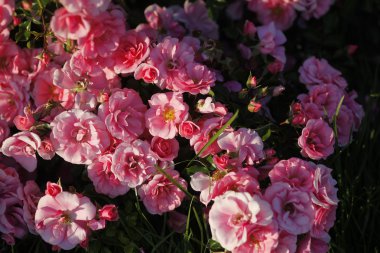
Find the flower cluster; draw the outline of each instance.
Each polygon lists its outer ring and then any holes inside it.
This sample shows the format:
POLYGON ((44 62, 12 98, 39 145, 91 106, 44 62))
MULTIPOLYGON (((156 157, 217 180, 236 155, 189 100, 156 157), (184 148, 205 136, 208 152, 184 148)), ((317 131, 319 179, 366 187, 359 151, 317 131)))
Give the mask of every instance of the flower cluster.
MULTIPOLYGON (((328 167, 294 157, 287 160, 275 151, 283 149, 275 141, 269 142, 260 129, 267 127, 261 122, 275 122, 268 104, 272 98, 280 96, 287 86, 271 82, 279 79, 286 67, 285 43, 287 39, 283 31, 291 26, 298 10, 305 19, 318 18, 327 12, 332 0, 312 1, 256 0, 247 2, 249 9, 254 11, 262 25, 257 26, 249 19, 242 23, 239 44, 222 41, 218 25, 211 17, 203 0, 187 1, 181 6, 164 7, 154 4, 146 7, 144 13, 145 20, 134 27, 123 7, 108 0, 65 0, 40 2, 42 20, 33 20, 33 25, 41 25, 41 47, 22 47, 18 35, 26 26, 19 19, 36 17, 35 12, 40 6, 23 1, 16 6, 13 0, 0 0, 0 234, 5 243, 12 245, 30 233, 39 236, 55 250, 69 250, 79 246, 87 249, 96 230, 108 229, 107 221, 125 221, 129 214, 126 201, 141 202, 145 213, 168 216, 168 227, 179 233, 183 232, 190 221, 182 210, 196 203, 201 206, 213 239, 225 249, 234 252, 327 252, 330 238, 328 233, 334 222, 338 203, 336 183, 328 167), (234 127, 239 111, 249 116, 234 127), (243 88, 242 80, 246 80, 247 88, 243 88), (240 62, 230 56, 236 54, 240 62)), ((296 127, 304 127, 298 140, 302 156, 315 160, 325 159, 334 152, 336 139, 339 147, 349 144, 353 132, 358 131, 364 111, 355 100, 356 92, 348 92, 346 79, 325 60, 311 57, 299 68, 300 80, 308 90, 307 94, 297 94, 299 102, 291 104, 291 124, 296 127)), ((239 0, 226 9, 229 16, 234 16, 231 8, 243 3, 239 0)))

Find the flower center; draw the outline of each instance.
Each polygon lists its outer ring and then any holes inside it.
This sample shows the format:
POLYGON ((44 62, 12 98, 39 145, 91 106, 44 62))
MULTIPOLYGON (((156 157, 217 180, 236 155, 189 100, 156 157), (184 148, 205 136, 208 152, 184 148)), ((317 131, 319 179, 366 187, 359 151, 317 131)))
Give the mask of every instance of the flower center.
POLYGON ((163 112, 163 116, 164 120, 168 122, 169 121, 174 121, 175 119, 175 112, 174 108, 170 107, 166 107, 168 108, 165 108, 163 112))
POLYGON ((294 206, 292 205, 294 204, 288 203, 286 204, 285 204, 284 208, 283 206, 284 211, 289 212, 291 214, 293 214, 295 210, 294 206))
POLYGON ((70 217, 69 213, 65 212, 64 211, 61 215, 60 220, 59 218, 60 223, 66 224, 70 224, 72 221, 71 217, 70 217))

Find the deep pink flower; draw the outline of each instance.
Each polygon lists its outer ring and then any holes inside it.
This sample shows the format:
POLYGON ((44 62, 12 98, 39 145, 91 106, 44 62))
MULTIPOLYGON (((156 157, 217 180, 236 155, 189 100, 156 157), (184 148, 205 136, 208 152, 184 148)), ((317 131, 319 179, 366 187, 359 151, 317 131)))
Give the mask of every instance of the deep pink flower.
POLYGON ((124 74, 133 73, 136 69, 140 63, 141 63, 149 56, 150 50, 150 39, 142 32, 138 32, 134 30, 128 30, 120 39, 120 44, 118 48, 112 57, 114 61, 114 70, 116 73, 120 73, 124 74))
MULTIPOLYGON (((138 191, 140 197, 143 202, 149 213, 154 214, 158 214, 160 215, 166 212, 172 211, 179 206, 180 206, 182 201, 185 196, 185 193, 170 181, 165 175, 161 174, 156 174, 145 184, 142 185, 138 191)), ((187 185, 186 181, 180 177, 178 172, 173 169, 166 169, 165 172, 171 176, 176 182, 186 189, 187 185)))
POLYGON ((296 253, 325 253, 329 251, 329 247, 328 243, 330 242, 330 236, 326 233, 322 234, 324 235, 320 237, 314 237, 310 234, 312 233, 308 233, 301 237, 301 239, 297 244, 297 248, 296 253))
POLYGON ((40 137, 36 134, 31 132, 23 131, 24 132, 19 132, 3 141, 1 151, 4 155, 13 157, 13 158, 29 172, 31 172, 35 170, 37 166, 37 162, 36 153, 37 149, 41 146, 41 141, 40 137))
POLYGON ((194 58, 194 51, 192 47, 188 44, 184 42, 179 42, 177 38, 167 37, 152 50, 150 56, 150 63, 159 70, 159 74, 157 84, 161 89, 167 88, 168 89, 172 89, 175 84, 176 79, 180 73, 186 71, 186 65, 193 62, 194 58))
POLYGON ((48 181, 46 185, 45 195, 50 195, 54 197, 58 194, 62 192, 63 191, 61 185, 57 184, 58 183, 53 183, 49 181, 48 181))
POLYGON ((308 89, 316 85, 325 84, 333 84, 342 89, 347 88, 347 83, 343 77, 341 76, 341 72, 332 67, 325 59, 319 59, 313 56, 304 61, 303 65, 299 68, 298 72, 301 74, 299 78, 300 82, 305 84, 308 89))
POLYGON ((156 153, 158 157, 159 160, 166 161, 171 161, 175 159, 178 155, 179 148, 179 144, 177 140, 175 139, 164 139, 156 136, 152 138, 151 143, 151 147, 152 151, 156 153))
POLYGON ((14 10, 15 6, 14 1, 0 0, 0 32, 4 30, 12 21, 13 20, 12 17, 14 10))
POLYGON ((59 38, 64 41, 68 39, 76 40, 85 37, 89 32, 91 27, 90 22, 87 16, 82 13, 72 13, 68 12, 65 8, 61 8, 56 10, 52 18, 51 19, 50 26, 54 34, 59 38))
POLYGON ((106 204, 108 205, 104 205, 101 209, 98 210, 98 215, 100 219, 103 219, 109 221, 115 221, 119 219, 118 211, 116 206, 112 204, 106 204))
POLYGON ((295 235, 302 234, 308 232, 311 228, 313 223, 314 217, 314 210, 312 206, 312 202, 309 193, 301 191, 297 188, 293 188, 287 183, 278 182, 271 185, 267 188, 264 195, 264 199, 268 201, 271 205, 277 222, 278 222, 279 228, 288 232, 295 235))
POLYGON ((145 113, 147 109, 143 103, 140 97, 139 93, 134 90, 125 88, 123 89, 114 91, 112 95, 110 96, 108 101, 104 103, 99 107, 98 114, 101 119, 104 120, 106 126, 112 136, 123 141, 130 141, 136 139, 144 132, 145 126, 145 113))
POLYGON ((301 190, 306 192, 310 192, 313 187, 313 178, 315 167, 313 163, 302 160, 298 158, 291 158, 287 160, 282 160, 275 165, 274 165, 273 169, 269 172, 269 176, 272 183, 283 182, 287 183, 293 187, 299 188, 301 190))
POLYGON ((182 94, 178 93, 170 92, 165 93, 157 93, 153 95, 149 101, 150 108, 145 115, 146 125, 150 133, 154 136, 158 136, 165 139, 171 139, 175 137, 178 131, 177 126, 188 118, 188 106, 183 100, 182 94))
POLYGON ((105 151, 110 144, 110 139, 106 127, 99 117, 92 113, 76 109, 63 112, 54 118, 50 125, 52 129, 50 136, 51 141, 56 152, 60 156, 66 161, 76 164, 90 164, 94 159, 105 151))
POLYGON ((199 132, 199 128, 194 122, 190 121, 183 121, 179 126, 179 134, 180 136, 185 138, 188 139, 192 138, 192 136, 193 136, 199 132))
POLYGON ((248 239, 250 230, 258 226, 265 226, 271 223, 273 214, 270 205, 264 200, 257 195, 252 196, 252 195, 246 192, 238 192, 228 191, 216 199, 209 213, 209 222, 213 239, 219 242, 226 250, 231 250, 245 243, 248 239))
POLYGON ((120 195, 123 195, 128 192, 129 188, 127 185, 121 183, 119 179, 116 178, 115 173, 111 170, 112 162, 112 154, 105 154, 100 156, 92 163, 87 167, 88 176, 93 183, 95 188, 96 192, 107 195, 112 198, 114 198, 120 195))
POLYGON ((250 165, 253 165, 255 161, 259 161, 259 160, 264 158, 263 145, 261 138, 254 130, 245 128, 241 128, 233 132, 225 132, 220 135, 217 142, 220 148, 227 151, 228 153, 232 153, 237 154, 238 162, 242 163, 245 162, 250 165))
POLYGON ((10 133, 10 131, 9 127, 6 121, 0 119, 0 147, 2 143, 9 135, 10 133))
POLYGON ((124 142, 117 146, 112 158, 112 163, 111 170, 114 174, 117 179, 121 181, 122 184, 126 185, 131 188, 136 187, 140 185, 155 171, 154 167, 156 163, 156 155, 152 151, 148 142, 137 139, 130 143, 124 142))
POLYGON ((134 75, 134 77, 137 81, 138 80, 142 79, 145 83, 156 83, 159 75, 159 70, 155 67, 152 65, 145 63, 141 63, 136 69, 134 75))
POLYGON ((329 156, 334 152, 334 146, 335 142, 333 129, 323 120, 321 119, 314 120, 312 119, 307 122, 305 127, 302 131, 302 135, 298 139, 298 144, 301 148, 301 153, 304 157, 308 157, 315 160, 325 159, 329 156))
POLYGON ((297 248, 297 236, 289 233, 283 230, 279 232, 278 242, 277 246, 273 251, 273 253, 295 253, 297 248))
POLYGON ((39 201, 35 216, 36 231, 42 238, 45 241, 52 245, 56 245, 65 250, 73 249, 78 244, 87 239, 88 235, 87 222, 95 218, 96 212, 96 208, 87 197, 63 191, 55 196, 47 195, 43 196, 39 201))

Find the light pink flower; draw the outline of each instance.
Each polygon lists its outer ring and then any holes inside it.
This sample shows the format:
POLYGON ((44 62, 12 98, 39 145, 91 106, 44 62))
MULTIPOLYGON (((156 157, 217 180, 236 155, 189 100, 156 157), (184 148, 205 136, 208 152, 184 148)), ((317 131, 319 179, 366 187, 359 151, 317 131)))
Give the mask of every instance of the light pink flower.
POLYGON ((121 10, 115 9, 107 12, 103 12, 94 19, 91 24, 91 29, 88 34, 84 37, 78 39, 78 45, 84 57, 93 58, 98 56, 103 57, 107 57, 111 55, 118 47, 121 36, 125 33, 125 18, 124 14, 121 10))
MULTIPOLYGON (((180 206, 182 201, 185 196, 185 193, 170 181, 165 175, 161 174, 156 174, 145 184, 140 187, 138 191, 140 197, 143 202, 149 213, 154 214, 158 214, 160 215, 166 212, 172 211, 179 206, 180 206)), ((187 188, 187 184, 185 180, 181 178, 176 170, 172 169, 166 169, 165 172, 173 178, 179 184, 185 189, 187 188)))
POLYGON ((183 121, 179 126, 179 134, 180 136, 185 138, 188 139, 192 138, 192 136, 193 136, 199 132, 199 128, 194 122, 190 121, 183 121))
POLYGON ((287 160, 282 160, 277 163, 269 173, 269 176, 272 183, 281 182, 287 183, 293 187, 299 188, 301 190, 306 192, 310 192, 313 187, 313 178, 315 167, 313 163, 302 160, 298 158, 291 158, 287 160))
POLYGON ((159 70, 155 67, 152 65, 145 63, 141 63, 136 69, 134 75, 134 77, 137 81, 138 80, 142 79, 145 83, 156 83, 159 75, 159 70))
POLYGON ((116 73, 120 73, 124 74, 133 73, 136 69, 140 63, 141 63, 149 56, 150 50, 150 39, 142 32, 138 32, 134 30, 129 30, 121 37, 119 46, 112 57, 114 61, 114 70, 116 73))
POLYGON ((101 209, 98 210, 98 215, 100 219, 103 219, 109 221, 115 221, 119 219, 118 211, 116 206, 112 204, 106 204, 108 205, 104 205, 101 209))
POLYGON ((153 95, 149 101, 150 108, 145 115, 146 125, 150 133, 154 136, 158 136, 165 139, 171 139, 175 137, 178 131, 177 126, 188 118, 188 106, 183 100, 182 94, 178 93, 170 92, 165 93, 157 93, 153 95))
POLYGON ((114 174, 117 179, 121 181, 122 184, 126 185, 131 188, 136 187, 140 185, 155 171, 154 167, 156 163, 156 155, 151 151, 150 146, 148 142, 137 139, 130 143, 125 142, 118 145, 113 155, 112 159, 112 163, 111 170, 114 174))
POLYGON ((269 22, 274 22, 277 27, 282 30, 285 30, 291 27, 296 17, 296 13, 293 5, 293 1, 287 0, 249 0, 248 7, 250 10, 254 11, 258 14, 258 18, 261 23, 266 24, 271 23, 269 22))
POLYGON ((202 94, 206 94, 211 90, 209 89, 215 85, 216 78, 215 73, 210 70, 204 65, 196 63, 190 63, 185 66, 185 71, 179 71, 177 75, 174 76, 174 81, 172 85, 173 86, 172 90, 177 91, 184 92, 188 92, 194 95, 201 93, 202 94))
POLYGON ((63 89, 59 86, 53 85, 53 75, 56 68, 50 68, 52 69, 43 71, 36 76, 34 83, 33 89, 31 95, 36 106, 36 108, 46 103, 50 100, 62 103, 60 104, 67 109, 71 109, 74 101, 74 94, 68 89, 63 89))
POLYGON ((136 139, 144 132, 145 126, 145 113, 147 109, 143 103, 138 92, 134 90, 125 88, 123 89, 114 91, 112 95, 110 96, 108 101, 100 105, 98 112, 99 117, 105 122, 107 128, 112 136, 123 141, 130 141, 136 139))
POLYGON ((295 1, 294 6, 295 9, 302 12, 302 17, 309 21, 310 18, 314 18, 318 19, 322 16, 326 14, 330 8, 330 6, 335 2, 331 0, 297 0, 299 1, 295 1))
POLYGON ((305 84, 308 89, 316 85, 325 84, 331 84, 335 85, 340 88, 343 89, 347 87, 347 83, 343 77, 341 76, 341 72, 332 67, 325 59, 319 59, 313 56, 305 60, 303 64, 298 71, 300 75, 299 79, 301 83, 305 84))
POLYGON ((59 1, 69 12, 74 13, 83 12, 87 15, 94 16, 96 16, 105 11, 106 11, 111 1, 109 0, 59 0, 59 1))
POLYGON ((266 201, 261 199, 257 194, 253 196, 246 192, 239 192, 227 191, 226 193, 216 199, 209 213, 209 222, 212 234, 212 238, 220 243, 222 247, 228 250, 232 250, 237 247, 243 244, 248 240, 249 232, 251 229, 257 226, 265 226, 271 223, 273 214, 270 206, 266 201))
POLYGON ((202 113, 211 113, 215 111, 215 104, 214 102, 213 104, 212 97, 208 97, 205 99, 199 99, 196 106, 197 110, 202 113))
POLYGON ((152 138, 151 143, 151 148, 153 152, 155 152, 158 157, 159 160, 166 161, 171 161, 175 159, 178 155, 179 148, 179 144, 177 140, 175 139, 164 139, 156 136, 152 138))
POLYGON ((9 127, 6 121, 0 119, 0 147, 2 143, 9 135, 10 133, 10 131, 9 127))
POLYGON ((61 8, 56 11, 51 19, 50 26, 53 32, 59 39, 64 40, 70 39, 75 40, 85 37, 89 32, 91 27, 90 22, 87 16, 82 13, 72 13, 68 12, 65 8, 61 8))
POLYGON ((29 172, 31 172, 35 170, 37 166, 37 162, 36 153, 37 149, 41 146, 41 138, 36 134, 31 132, 23 131, 24 132, 19 132, 3 141, 1 151, 4 155, 12 157, 29 172))
POLYGON ((256 226, 250 229, 248 233, 248 237, 246 242, 238 247, 233 249, 231 253, 245 253, 249 252, 256 253, 264 253, 271 252, 275 249, 278 244, 278 239, 279 235, 276 223, 274 222, 270 224, 265 226, 256 226))
POLYGON ((74 109, 78 109, 86 111, 94 111, 98 105, 97 100, 96 94, 92 93, 94 92, 86 91, 76 92, 74 99, 74 105, 73 107, 74 109))
POLYGON ((316 211, 315 216, 313 227, 311 233, 314 236, 319 237, 329 230, 334 224, 336 216, 336 211, 338 203, 337 190, 335 186, 337 182, 332 178, 331 173, 332 170, 328 168, 323 165, 319 164, 316 169, 314 175, 313 192, 312 199, 314 207, 316 211))
POLYGON ((245 162, 249 165, 253 165, 257 161, 264 158, 263 145, 261 138, 254 130, 245 128, 241 128, 233 132, 225 132, 220 135, 217 142, 220 148, 227 151, 228 153, 232 153, 237 154, 239 163, 245 162))
POLYGON ((298 144, 301 149, 301 153, 304 157, 308 157, 315 160, 325 159, 329 156, 334 152, 334 147, 335 141, 333 129, 324 121, 321 119, 314 120, 312 119, 307 122, 305 127, 302 131, 302 135, 298 139, 298 144))
POLYGON ((39 200, 43 195, 35 181, 29 180, 28 180, 22 188, 21 186, 18 190, 18 194, 19 198, 23 201, 23 217, 28 227, 30 233, 35 234, 36 234, 34 219, 35 214, 39 200))
POLYGON ((119 179, 117 179, 114 173, 111 169, 112 163, 112 154, 106 154, 100 156, 92 163, 87 167, 88 176, 93 183, 95 188, 96 192, 107 195, 112 198, 114 198, 118 196, 123 195, 129 191, 129 187, 121 183, 119 179))
POLYGON ((198 0, 194 2, 191 2, 187 0, 184 4, 183 12, 181 11, 175 15, 175 18, 184 23, 187 29, 191 32, 201 32, 204 37, 212 39, 217 40, 219 36, 218 29, 218 25, 209 17, 205 2, 202 0, 198 0))
POLYGON ((286 42, 286 38, 282 31, 276 28, 274 23, 273 22, 269 23, 269 24, 257 27, 257 33, 260 41, 259 48, 261 53, 264 54, 269 54, 282 63, 285 64, 286 60, 285 52, 285 48, 282 45, 286 42))
POLYGON ((49 137, 47 137, 41 141, 41 145, 40 146, 37 150, 39 156, 46 160, 50 160, 54 157, 55 153, 55 151, 52 143, 49 137))
POLYGON ((88 235, 87 222, 95 218, 96 212, 96 208, 87 197, 83 196, 81 197, 76 194, 74 194, 67 192, 61 192, 54 197, 50 195, 43 196, 39 201, 35 216, 36 231, 42 238, 45 241, 52 245, 56 245, 65 250, 73 249, 78 244, 87 239, 88 235))
POLYGON ((279 228, 288 232, 295 235, 302 234, 308 232, 311 228, 313 223, 314 217, 314 211, 309 193, 301 191, 296 188, 292 188, 289 184, 285 183, 278 182, 271 185, 267 188, 264 195, 264 199, 268 201, 271 205, 277 222, 278 222, 279 228))
POLYGON ((99 117, 92 113, 76 109, 63 112, 54 118, 50 125, 52 129, 50 136, 51 141, 56 152, 60 156, 66 161, 76 164, 90 164, 94 159, 105 151, 110 144, 110 139, 106 127, 99 117))
POLYGON ((179 42, 177 38, 167 37, 152 50, 150 56, 150 63, 159 70, 159 74, 157 84, 161 89, 167 88, 168 89, 172 89, 175 84, 176 79, 180 73, 186 71, 186 65, 193 62, 194 58, 194 51, 192 47, 188 44, 184 42, 179 42))

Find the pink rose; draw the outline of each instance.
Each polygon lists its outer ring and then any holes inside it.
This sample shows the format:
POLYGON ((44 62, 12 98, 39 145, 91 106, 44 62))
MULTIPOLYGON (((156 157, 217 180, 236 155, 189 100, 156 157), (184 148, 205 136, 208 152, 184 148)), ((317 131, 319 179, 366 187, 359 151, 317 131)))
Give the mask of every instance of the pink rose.
POLYGON ((115 221, 119 219, 118 211, 116 206, 112 204, 107 204, 109 205, 105 205, 100 209, 98 211, 98 215, 100 219, 103 219, 109 221, 115 221))
POLYGON ((57 184, 58 183, 53 183, 48 181, 46 185, 45 195, 52 195, 50 196, 54 197, 63 191, 61 185, 57 184))
POLYGON ((10 131, 9 127, 6 121, 0 119, 0 147, 2 143, 9 135, 10 133, 10 131))
POLYGON ((155 138, 154 136, 151 142, 151 147, 152 151, 156 153, 159 159, 163 161, 171 161, 175 159, 178 155, 179 148, 179 144, 177 140, 175 139, 165 139, 156 136, 155 138))
POLYGON ((254 38, 255 35, 257 31, 257 29, 253 22, 252 22, 248 20, 246 20, 244 24, 243 33, 245 36, 249 36, 251 39, 254 38))
POLYGON ((112 163, 112 154, 106 154, 100 156, 87 167, 88 176, 93 183, 95 188, 96 192, 107 195, 112 198, 114 198, 118 196, 123 195, 129 191, 129 186, 122 184, 115 174, 111 169, 112 163))
POLYGON ((24 111, 25 116, 17 115, 14 119, 13 121, 16 128, 21 131, 25 131, 29 130, 34 124, 35 122, 31 109, 28 107, 26 107, 25 106, 24 111))
POLYGON ((136 187, 140 185, 155 171, 156 157, 152 151, 148 142, 137 139, 130 143, 124 142, 117 146, 112 158, 112 163, 111 170, 115 175, 116 178, 121 181, 122 184, 132 188, 136 187))
POLYGON ((153 95, 149 101, 150 108, 145 115, 146 125, 151 135, 160 137, 166 139, 171 139, 175 137, 178 131, 177 126, 188 118, 188 106, 183 100, 182 94, 178 93, 170 92, 165 93, 157 93, 153 95))
POLYGON ((50 26, 53 32, 56 36, 62 40, 68 40, 66 39, 76 40, 85 37, 89 33, 91 26, 87 16, 82 13, 72 13, 68 12, 65 8, 61 8, 56 10, 52 18, 51 19, 50 26))
MULTIPOLYGON (((153 214, 157 214, 161 215, 166 212, 172 211, 179 206, 180 206, 182 201, 186 194, 181 190, 168 179, 165 175, 161 174, 156 174, 145 184, 142 185, 138 191, 140 197, 143 202, 149 213, 153 214)), ((165 172, 169 174, 176 182, 186 189, 187 185, 186 181, 180 177, 178 172, 173 169, 166 169, 165 172)))
POLYGON ((50 138, 47 137, 41 141, 41 144, 39 148, 37 149, 39 156, 46 160, 50 160, 54 157, 55 153, 55 150, 51 141, 50 138))
POLYGON ((286 42, 286 38, 282 31, 277 29, 274 23, 272 22, 266 25, 257 27, 257 33, 260 41, 259 48, 261 53, 264 54, 269 54, 279 61, 284 64, 286 61, 285 50, 283 46, 280 45, 282 45, 286 42))
POLYGON ((255 161, 257 161, 264 158, 263 143, 259 135, 253 130, 244 128, 241 128, 233 132, 225 132, 220 135, 217 142, 220 148, 227 151, 228 153, 232 153, 237 154, 238 158, 238 162, 243 163, 244 161, 249 165, 253 165, 255 161))
POLYGON ((307 192, 311 191, 313 186, 313 178, 315 167, 314 163, 304 161, 300 159, 296 158, 291 158, 287 160, 282 160, 275 165, 274 165, 273 169, 269 172, 269 176, 272 183, 281 182, 287 183, 293 187, 299 188, 301 190, 307 192))
POLYGON ((150 47, 150 39, 144 33, 133 30, 128 30, 120 39, 120 44, 118 48, 112 57, 115 62, 114 65, 114 72, 119 73, 126 74, 134 72, 138 66, 140 64, 149 56, 150 50, 149 45, 150 47))
POLYGON ((199 132, 199 128, 194 122, 190 121, 183 121, 179 126, 179 134, 180 136, 185 138, 188 139, 192 138, 192 136, 193 136, 199 132))
POLYGON ((152 65, 145 63, 141 63, 136 69, 134 75, 134 77, 137 81, 138 80, 142 79, 145 83, 156 83, 159 75, 159 70, 155 67, 152 65))
POLYGON ((216 199, 209 213, 209 222, 212 234, 212 238, 220 243, 222 247, 228 250, 231 250, 244 244, 248 239, 250 230, 258 226, 265 226, 271 223, 273 214, 270 206, 266 201, 261 199, 257 194, 253 196, 246 192, 238 192, 228 191, 216 199))
POLYGON ((278 222, 279 228, 288 232, 295 235, 302 234, 308 232, 311 228, 313 223, 314 217, 314 210, 312 206, 311 198, 307 192, 303 192, 296 188, 292 188, 289 184, 280 182, 271 185, 267 188, 264 195, 264 199, 271 203, 272 208, 277 222, 278 222))
POLYGON ((336 120, 337 128, 338 141, 338 145, 342 147, 347 145, 350 143, 351 139, 351 133, 353 132, 354 126, 353 119, 354 121, 354 116, 351 110, 344 105, 343 104, 340 108, 339 113, 336 120))
POLYGON ((308 157, 315 160, 325 159, 329 156, 334 152, 334 143, 335 145, 334 133, 330 126, 326 122, 321 119, 315 120, 309 120, 305 127, 302 131, 302 135, 298 139, 298 144, 301 148, 301 153, 304 157, 308 157))
POLYGON ((125 141, 130 141, 136 139, 144 132, 145 126, 145 119, 146 105, 144 105, 140 97, 139 93, 134 90, 125 88, 123 89, 114 91, 107 102, 103 103, 99 108, 98 113, 99 117, 104 120, 105 124, 111 135, 118 139, 125 141))
POLYGON ((39 200, 43 195, 35 181, 29 180, 25 183, 24 188, 20 187, 18 193, 19 197, 23 202, 23 217, 28 227, 30 233, 35 234, 36 234, 34 219, 35 214, 39 200))
POLYGON ((295 253, 297 248, 297 236, 289 233, 283 230, 279 232, 278 242, 277 246, 274 250, 273 253, 295 253))
POLYGON ((197 110, 201 113, 205 113, 203 114, 209 113, 213 113, 215 110, 215 103, 212 102, 212 98, 210 97, 205 98, 207 99, 199 99, 196 106, 197 110))
POLYGON ((83 11, 86 15, 95 16, 96 16, 105 11, 106 11, 111 1, 109 0, 59 0, 59 1, 69 12, 73 13, 77 13, 83 11))
POLYGON ((67 192, 61 192, 54 197, 50 195, 43 196, 39 201, 35 216, 36 231, 42 238, 45 241, 52 245, 56 245, 65 250, 69 250, 88 238, 88 231, 86 227, 87 222, 95 218, 96 212, 96 208, 87 197, 67 192))
POLYGON ((105 125, 95 114, 76 109, 63 112, 54 118, 50 125, 52 129, 50 136, 51 141, 56 152, 60 156, 66 161, 76 164, 90 164, 96 157, 104 152, 110 146, 110 140, 108 132, 105 125))
POLYGON ((29 172, 31 172, 35 170, 37 166, 37 162, 36 153, 41 144, 40 137, 36 134, 31 132, 23 131, 24 132, 19 132, 3 141, 2 145, 1 150, 4 155, 13 157, 13 158, 29 172))

